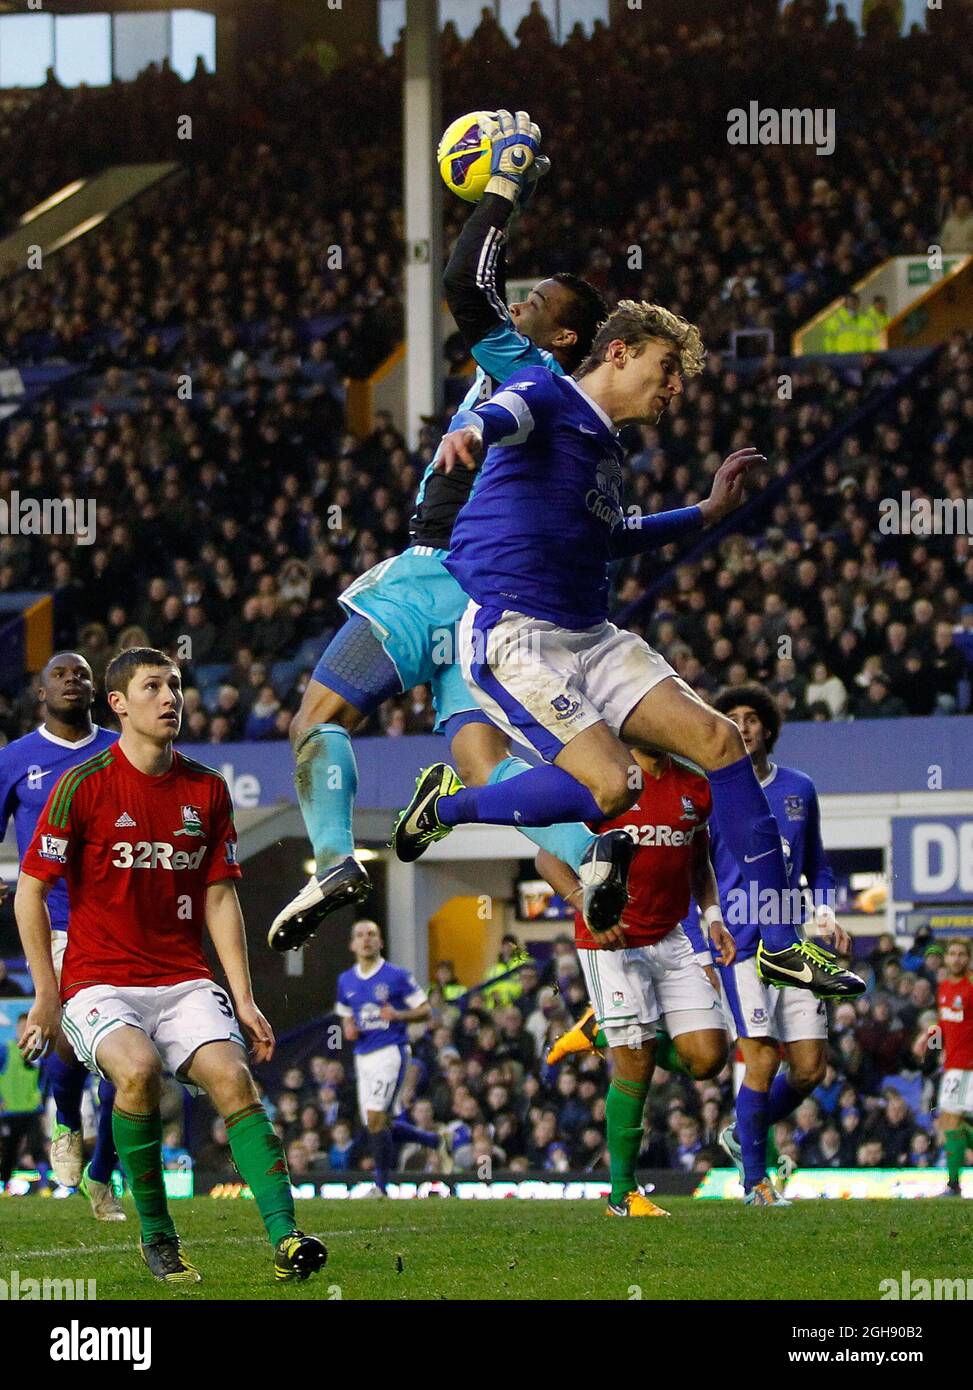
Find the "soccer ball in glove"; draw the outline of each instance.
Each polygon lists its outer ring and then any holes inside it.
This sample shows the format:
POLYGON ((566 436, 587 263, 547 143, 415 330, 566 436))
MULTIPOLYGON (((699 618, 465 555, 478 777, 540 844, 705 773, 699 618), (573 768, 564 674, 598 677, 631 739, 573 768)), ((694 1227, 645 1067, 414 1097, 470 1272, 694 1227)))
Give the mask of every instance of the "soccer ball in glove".
POLYGON ((468 114, 455 119, 447 128, 438 145, 437 158, 441 175, 446 186, 461 199, 471 203, 480 201, 491 176, 491 138, 483 129, 482 122, 495 119, 495 113, 482 111, 468 114))

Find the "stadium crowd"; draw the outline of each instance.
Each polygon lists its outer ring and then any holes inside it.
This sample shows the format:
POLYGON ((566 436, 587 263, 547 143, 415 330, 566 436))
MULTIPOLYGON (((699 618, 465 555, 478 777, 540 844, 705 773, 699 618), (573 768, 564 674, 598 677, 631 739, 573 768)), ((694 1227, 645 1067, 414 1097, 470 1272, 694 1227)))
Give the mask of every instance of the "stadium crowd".
MULTIPOLYGON (((429 990, 434 1012, 428 1024, 412 1026, 414 1061, 404 1091, 408 1116, 418 1128, 440 1130, 456 1172, 474 1174, 606 1170, 605 1123, 606 1065, 596 1053, 548 1067, 544 1059, 548 1046, 588 1004, 573 945, 564 937, 543 969, 529 959, 519 974, 467 995, 454 983, 450 963, 442 963, 429 990)), ((826 1079, 774 1136, 778 1152, 804 1167, 932 1167, 941 1163, 941 1140, 931 1116, 939 1057, 926 1043, 936 1019, 935 993, 943 952, 923 930, 904 955, 889 936, 881 937, 867 959, 854 965, 873 986, 861 1000, 833 1005, 826 1079)), ((319 1180, 370 1164, 367 1138, 359 1121, 351 1058, 325 1049, 320 1051, 278 1073, 266 1092, 295 1176, 319 1180)), ((640 1165, 649 1168, 678 1168, 698 1174, 727 1163, 715 1140, 734 1112, 730 1065, 717 1079, 702 1082, 657 1070, 649 1099, 640 1165)), ((196 1164, 229 1177, 225 1135, 217 1119, 196 1164)), ((414 1144, 401 1149, 398 1166, 405 1172, 443 1172, 443 1156, 414 1144)))
MULTIPOLYGON (((769 456, 764 490, 731 531, 702 547, 629 561, 616 575, 616 615, 650 640, 701 694, 754 677, 768 683, 790 720, 948 714, 969 708, 973 645, 973 556, 968 535, 921 537, 881 529, 881 499, 973 496, 973 334, 959 334, 928 359, 781 366, 794 330, 888 254, 973 251, 969 10, 929 10, 927 33, 858 36, 822 3, 749 2, 727 23, 715 2, 684 15, 665 2, 555 47, 541 15, 530 17, 515 48, 488 13, 470 42, 443 32, 444 90, 451 105, 530 107, 555 166, 512 235, 510 271, 521 277, 580 272, 608 295, 655 298, 700 324, 710 356, 658 426, 629 432, 627 497, 649 512, 697 501, 726 451, 756 441, 769 456), (792 106, 795 63, 807 77, 800 104, 837 112, 838 143, 825 164, 811 148, 727 145, 728 109, 792 106), (724 355, 736 330, 772 333, 775 354, 739 363, 724 355)), ((81 649, 99 678, 116 650, 149 641, 180 659, 187 687, 184 741, 284 738, 319 650, 343 618, 336 597, 355 576, 407 543, 411 503, 441 431, 429 423, 413 450, 387 417, 365 438, 347 432, 344 381, 369 374, 401 337, 403 223, 398 201, 401 53, 340 66, 265 57, 236 86, 201 71, 186 85, 165 69, 104 91, 47 87, 0 98, 0 225, 73 179, 125 159, 177 159, 182 171, 136 207, 0 289, 0 366, 67 364, 77 371, 58 391, 13 411, 0 426, 0 495, 94 498, 98 536, 87 548, 66 537, 0 536, 0 596, 31 588, 54 593, 56 646, 81 649)), ((604 1064, 597 1056, 547 1069, 544 1050, 585 1004, 574 949, 560 942, 551 968, 524 967, 519 982, 464 998, 437 980, 432 1024, 417 1029, 408 1108, 417 1126, 443 1126, 459 1170, 604 1169, 604 1064)), ((776 1134, 779 1151, 808 1166, 929 1166, 941 1158, 930 1113, 935 1055, 923 1049, 937 977, 936 955, 883 941, 862 968, 876 986, 863 1000, 835 1008, 827 1080, 776 1134)), ((350 1058, 321 1051, 267 1088, 295 1178, 341 1171, 368 1158, 357 1118, 350 1058)), ((729 1070, 712 1082, 658 1077, 642 1164, 705 1171, 733 1100, 729 1070)), ((422 688, 387 704, 371 728, 399 735, 431 728, 430 694, 422 688)), ((36 686, 0 698, 0 737, 15 738, 38 723, 36 686)), ((231 1177, 224 1129, 216 1120, 194 1162, 231 1177)), ((177 1112, 167 1130, 169 1162, 186 1161, 177 1112)), ((404 1166, 434 1170, 437 1159, 405 1150, 404 1166)), ((456 377, 469 367, 453 341, 446 367, 456 377)), ((447 203, 447 229, 456 234, 464 208, 447 203)))
MULTIPOLYGON (((794 328, 884 255, 969 238, 969 108, 961 93, 971 47, 953 42, 964 18, 930 11, 928 33, 860 38, 807 2, 778 17, 770 4, 750 4, 732 27, 709 5, 673 30, 664 11, 555 46, 535 13, 513 49, 488 12, 470 42, 442 35, 447 90, 463 90, 465 102, 526 104, 547 130, 554 169, 512 237, 511 272, 581 271, 609 293, 656 297, 702 325, 709 363, 656 429, 630 433, 629 497, 649 510, 693 502, 727 449, 757 440, 771 457, 772 505, 677 571, 648 619, 640 605, 674 552, 629 563, 617 575, 620 619, 646 633, 697 689, 748 676, 769 680, 791 719, 951 712, 968 707, 973 640, 973 560, 967 536, 918 539, 879 533, 877 502, 900 493, 961 499, 973 489, 973 398, 968 337, 913 372, 869 356, 860 369, 798 365, 785 391, 776 359, 737 363, 722 356, 732 329, 772 329, 779 355, 794 328), (725 111, 745 98, 776 104, 797 50, 817 50, 804 100, 837 110, 842 132, 826 171, 812 149, 726 145, 725 111), (604 167, 593 151, 615 150, 611 167, 582 188, 574 171, 604 167), (637 95, 645 121, 620 124, 637 95), (590 83, 594 65, 612 80, 590 83)), ((117 647, 146 637, 181 657, 190 691, 184 737, 201 742, 283 737, 320 647, 342 619, 336 596, 355 575, 405 545, 415 488, 440 434, 431 423, 412 450, 387 418, 365 439, 346 432, 343 383, 379 362, 401 333, 401 218, 395 191, 400 59, 362 56, 331 71, 312 61, 265 58, 238 87, 202 71, 187 85, 166 69, 104 91, 48 87, 5 98, 1 210, 6 221, 68 179, 125 157, 178 157, 184 173, 125 216, 0 289, 0 361, 76 364, 67 386, 7 419, 0 448, 0 493, 97 499, 97 540, 84 548, 63 537, 0 539, 0 593, 35 587, 55 592, 57 645, 81 648, 98 674, 117 647), (176 142, 172 130, 189 114, 193 138, 176 142)), ((388 704, 371 731, 410 732, 432 726, 427 691, 388 704)), ((0 703, 0 733, 13 738, 37 717, 31 693, 0 703)), ((450 231, 458 228, 463 206, 449 200, 450 231)), ((467 367, 451 343, 449 368, 467 367)))
MULTIPOLYGON (((438 1131, 446 1140, 440 1153, 409 1144, 398 1152, 397 1168, 411 1174, 461 1173, 477 1176, 543 1171, 606 1173, 605 1118, 606 1064, 595 1052, 547 1066, 547 1048, 588 1005, 573 943, 563 936, 543 967, 527 956, 517 975, 506 974, 515 946, 505 945, 494 982, 472 993, 457 984, 450 963, 439 963, 429 990, 433 1011, 429 1022, 411 1026, 413 1060, 402 1095, 408 1119, 420 1129, 438 1131)), ((853 967, 869 981, 869 992, 858 1001, 832 1004, 826 1079, 773 1134, 778 1153, 805 1167, 925 1168, 943 1166, 943 1146, 933 1115, 940 1057, 930 1039, 936 1021, 935 990, 942 971, 942 948, 924 928, 904 953, 888 935, 853 967)), ((321 1181, 371 1167, 367 1134, 360 1123, 351 1052, 330 1049, 335 1033, 322 1019, 317 1049, 309 1042, 305 1063, 262 1070, 263 1098, 284 1141, 294 1181, 321 1181)), ((657 1070, 648 1100, 640 1167, 703 1173, 726 1165, 716 1135, 733 1117, 732 1062, 713 1080, 696 1082, 682 1073, 657 1070)), ((192 1166, 216 1180, 236 1182, 224 1125, 203 1099, 196 1102, 207 1114, 186 1129, 180 1090, 173 1082, 165 1105, 166 1163, 175 1168, 192 1166)), ((21 1159, 46 1164, 46 1147, 38 1117, 25 1127, 21 1159)))
MULTIPOLYGON (((751 677, 768 682, 790 719, 891 717, 966 710, 973 653, 973 556, 969 536, 884 533, 881 499, 962 498, 973 493, 973 337, 960 335, 905 383, 877 356, 853 371, 814 364, 793 369, 788 400, 781 400, 779 367, 767 361, 746 374, 714 353, 657 427, 632 431, 625 492, 631 504, 653 512, 698 501, 724 454, 752 439, 766 440, 769 465, 757 502, 734 531, 685 559, 673 549, 627 562, 616 575, 616 615, 647 638, 702 695, 751 677), (858 416, 859 424, 834 435, 838 422, 858 416)), ((302 364, 265 382, 254 362, 241 371, 239 399, 229 404, 214 387, 196 404, 139 395, 141 379, 117 383, 136 397, 130 409, 63 409, 53 402, 8 424, 0 458, 0 490, 41 497, 61 489, 98 498, 96 543, 82 548, 66 536, 0 538, 0 594, 36 588, 54 593, 56 646, 80 649, 99 678, 115 650, 148 640, 179 657, 188 689, 183 738, 197 743, 284 737, 319 651, 343 618, 336 597, 353 577, 406 544, 411 499, 439 435, 431 426, 414 452, 386 419, 363 441, 344 434, 334 384, 310 383, 302 364)), ((424 687, 388 704, 370 729, 395 734, 427 731, 433 722, 429 693, 424 687)), ((12 739, 37 722, 36 685, 0 703, 0 730, 12 739)))

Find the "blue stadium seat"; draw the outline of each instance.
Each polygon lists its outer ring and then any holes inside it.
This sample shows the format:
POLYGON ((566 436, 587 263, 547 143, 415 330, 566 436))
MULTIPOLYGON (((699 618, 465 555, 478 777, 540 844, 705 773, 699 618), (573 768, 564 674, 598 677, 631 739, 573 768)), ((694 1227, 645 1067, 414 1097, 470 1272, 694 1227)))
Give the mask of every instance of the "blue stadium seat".
POLYGON ((197 685, 205 700, 206 694, 227 680, 232 667, 227 663, 211 663, 199 665, 194 668, 197 685))
POLYGON ((302 643, 294 659, 299 663, 298 670, 313 669, 322 653, 330 641, 333 634, 333 630, 327 630, 319 636, 307 638, 302 643))
POLYGON ((887 1088, 897 1091, 912 1111, 918 1123, 923 1123, 922 1102, 923 1078, 917 1074, 908 1075, 898 1074, 890 1074, 882 1079, 880 1088, 883 1092, 887 1088))
POLYGON ((275 662, 271 665, 269 673, 270 680, 279 699, 284 699, 292 687, 297 677, 304 668, 304 664, 297 658, 292 658, 275 662))

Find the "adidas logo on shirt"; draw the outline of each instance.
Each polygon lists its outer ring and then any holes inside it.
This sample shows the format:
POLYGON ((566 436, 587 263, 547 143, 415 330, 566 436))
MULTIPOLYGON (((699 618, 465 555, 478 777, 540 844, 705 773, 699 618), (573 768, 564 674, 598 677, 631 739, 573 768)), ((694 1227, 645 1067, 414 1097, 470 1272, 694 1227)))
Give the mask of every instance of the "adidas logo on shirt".
POLYGON ((115 822, 115 828, 130 828, 135 827, 136 822, 128 813, 123 812, 115 822))

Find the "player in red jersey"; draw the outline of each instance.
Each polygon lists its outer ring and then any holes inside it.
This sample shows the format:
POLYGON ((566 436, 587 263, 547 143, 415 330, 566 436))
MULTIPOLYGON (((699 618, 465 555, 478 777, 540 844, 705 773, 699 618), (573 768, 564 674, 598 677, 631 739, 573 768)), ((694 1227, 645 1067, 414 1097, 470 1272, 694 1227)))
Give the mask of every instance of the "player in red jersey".
MULTIPOLYGON (((694 894, 721 962, 730 965, 736 952, 733 939, 722 923, 716 881, 709 858, 707 822, 712 804, 707 779, 670 755, 655 756, 633 749, 630 755, 643 774, 643 789, 633 808, 598 827, 632 841, 628 902, 618 925, 603 933, 592 934, 579 910, 575 919, 575 942, 594 1009, 590 1023, 582 1022, 554 1046, 548 1060, 600 1044, 600 1030, 611 1052, 612 1078, 605 1106, 612 1186, 608 1213, 621 1216, 667 1215, 639 1190, 634 1171, 642 1139, 643 1112, 656 1057, 656 1026, 661 1018, 686 1069, 698 1080, 716 1075, 726 1063, 729 1043, 718 992, 705 974, 680 923, 694 894)), ((543 850, 536 865, 561 897, 579 903, 581 886, 572 869, 543 850)))
POLYGON ((275 1279, 302 1280, 325 1264, 324 1244, 298 1231, 284 1150, 260 1102, 247 1062, 245 1034, 259 1063, 272 1057, 275 1035, 253 1000, 243 920, 234 882, 240 877, 230 796, 222 776, 172 749, 184 706, 179 670, 162 651, 136 647, 114 658, 106 673, 106 694, 122 730, 119 741, 63 775, 52 790, 22 864, 15 902, 17 922, 37 991, 21 1050, 30 1058, 44 1054, 62 1024, 80 1060, 116 1085, 112 1136, 140 1218, 142 1256, 154 1277, 173 1284, 199 1282, 199 1273, 185 1258, 167 1205, 162 1168, 160 1098, 163 1069, 206 1091, 226 1123, 234 1162, 254 1196, 275 1251, 275 1279), (67 881, 72 926, 57 991, 46 893, 61 876, 67 881), (204 923, 224 969, 234 1002, 213 978, 201 945, 204 923))
POLYGON ((943 1048, 943 1073, 939 1095, 940 1118, 946 1150, 948 1184, 942 1196, 961 1196, 960 1180, 967 1148, 973 1146, 973 1008, 973 980, 970 973, 973 962, 973 949, 966 938, 953 938, 947 944, 944 960, 947 977, 938 984, 937 1005, 943 1048))

